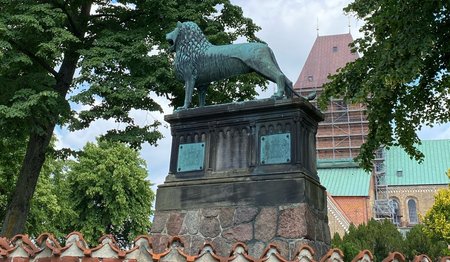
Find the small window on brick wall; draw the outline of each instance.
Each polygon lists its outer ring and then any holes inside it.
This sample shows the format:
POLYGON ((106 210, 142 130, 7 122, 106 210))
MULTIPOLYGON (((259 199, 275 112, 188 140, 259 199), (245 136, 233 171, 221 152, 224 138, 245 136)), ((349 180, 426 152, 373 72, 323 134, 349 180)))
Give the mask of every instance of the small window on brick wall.
POLYGON ((417 204, 415 200, 413 199, 409 199, 407 203, 408 207, 409 221, 409 223, 413 224, 417 224, 418 222, 417 208, 417 204))

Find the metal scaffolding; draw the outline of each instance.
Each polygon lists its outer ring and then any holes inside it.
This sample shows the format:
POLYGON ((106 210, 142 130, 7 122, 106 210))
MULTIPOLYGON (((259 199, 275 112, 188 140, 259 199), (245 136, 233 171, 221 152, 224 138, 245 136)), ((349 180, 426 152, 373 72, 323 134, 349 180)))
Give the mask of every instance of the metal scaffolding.
POLYGON ((375 196, 374 207, 375 219, 389 219, 394 222, 395 207, 395 203, 390 200, 388 194, 388 184, 386 178, 385 153, 385 149, 380 147, 375 153, 373 172, 374 178, 375 196))
MULTIPOLYGON (((319 127, 317 135, 317 155, 318 159, 337 160, 347 159, 349 160, 354 158, 359 155, 361 145, 364 143, 368 132, 368 122, 364 114, 365 106, 360 104, 348 105, 341 99, 333 99, 324 113, 325 117, 324 121, 319 123, 319 127)), ((313 90, 302 90, 301 94, 306 94, 313 90)), ((321 88, 317 88, 315 91, 320 94, 321 88)), ((311 102, 316 106, 316 102, 315 100, 311 102)))

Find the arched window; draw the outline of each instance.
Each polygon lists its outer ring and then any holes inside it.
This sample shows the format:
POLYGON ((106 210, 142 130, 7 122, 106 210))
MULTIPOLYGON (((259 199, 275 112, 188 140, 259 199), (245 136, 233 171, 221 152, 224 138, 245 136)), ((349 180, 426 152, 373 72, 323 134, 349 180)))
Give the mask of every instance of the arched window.
POLYGON ((390 202, 393 213, 393 223, 396 225, 400 225, 400 216, 401 218, 400 209, 400 204, 398 200, 393 198, 394 199, 390 199, 391 202, 390 202))
POLYGON ((413 199, 409 199, 407 203, 408 207, 409 221, 411 224, 415 224, 418 223, 417 206, 416 201, 413 199))

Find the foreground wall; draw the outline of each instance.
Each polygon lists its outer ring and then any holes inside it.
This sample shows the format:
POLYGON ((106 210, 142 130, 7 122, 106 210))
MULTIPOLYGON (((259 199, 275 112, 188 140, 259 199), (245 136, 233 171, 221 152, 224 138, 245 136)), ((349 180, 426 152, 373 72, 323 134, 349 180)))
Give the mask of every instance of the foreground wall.
MULTIPOLYGON (((219 256, 214 250, 214 244, 204 243, 202 248, 194 254, 186 252, 180 239, 176 237, 169 240, 165 249, 160 252, 155 252, 152 247, 152 236, 139 236, 127 250, 119 249, 113 237, 107 235, 100 238, 100 242, 97 246, 90 248, 79 232, 73 232, 66 237, 65 245, 61 246, 57 240, 50 234, 43 234, 36 239, 31 239, 24 235, 17 235, 10 240, 5 238, 0 238, 0 261, 23 262, 33 261, 40 262, 60 261, 65 262, 117 262, 126 261, 133 262, 162 261, 181 262, 190 261, 195 262, 200 261, 204 262, 235 261, 243 262, 258 261, 270 261, 274 262, 301 261, 307 262, 311 261, 343 261, 342 251, 338 249, 331 249, 323 256, 319 258, 315 256, 315 251, 307 245, 299 246, 295 255, 291 259, 280 255, 280 250, 277 245, 269 244, 261 257, 254 257, 250 256, 246 245, 239 242, 235 243, 227 256, 219 256)), ((359 253, 352 261, 368 262, 373 261, 373 256, 369 251, 365 250, 359 253)), ((396 261, 401 262, 405 261, 405 257, 401 253, 392 252, 382 262, 396 261)), ((414 262, 431 262, 430 258, 425 255, 415 256, 414 262)), ((450 257, 443 257, 440 262, 450 262, 450 257)))

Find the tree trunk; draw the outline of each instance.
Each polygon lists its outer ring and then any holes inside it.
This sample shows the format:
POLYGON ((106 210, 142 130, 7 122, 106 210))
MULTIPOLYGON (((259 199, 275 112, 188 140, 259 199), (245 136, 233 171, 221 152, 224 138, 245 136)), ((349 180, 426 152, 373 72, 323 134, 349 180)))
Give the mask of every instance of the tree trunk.
POLYGON ((0 235, 9 238, 17 234, 23 234, 30 207, 30 202, 36 187, 36 186, 41 169, 45 160, 45 153, 48 146, 54 130, 55 124, 49 124, 46 128, 45 133, 39 135, 35 133, 31 133, 28 143, 25 157, 21 168, 12 199, 8 206, 0 235))
MULTIPOLYGON (((45 131, 41 134, 31 132, 28 143, 25 157, 20 171, 15 190, 10 203, 8 205, 7 212, 4 219, 0 236, 4 236, 10 238, 14 235, 24 233, 26 222, 30 208, 30 202, 35 190, 41 169, 45 160, 45 153, 52 137, 56 122, 52 122, 43 127, 45 131)), ((72 83, 74 75, 80 55, 78 51, 81 48, 78 43, 68 46, 66 51, 58 73, 55 75, 56 84, 53 89, 62 97, 65 97, 72 83)), ((84 35, 87 29, 90 11, 92 6, 92 1, 83 1, 80 7, 80 11, 79 15, 66 13, 69 20, 74 20, 79 22, 69 26, 73 34, 81 39, 84 35)), ((55 112, 55 116, 59 116, 59 112, 55 112)))
MULTIPOLYGON (((25 230, 25 225, 30 209, 30 203, 36 187, 40 172, 45 160, 45 154, 51 139, 56 123, 51 121, 47 125, 43 127, 45 131, 41 135, 31 131, 28 143, 26 153, 11 201, 8 205, 7 211, 3 223, 0 235, 9 238, 17 234, 23 234, 25 230)), ((57 76, 57 82, 54 89, 61 97, 65 97, 73 80, 74 74, 79 56, 76 52, 67 52, 65 56, 57 76)), ((56 116, 59 115, 59 112, 55 112, 56 116)))

